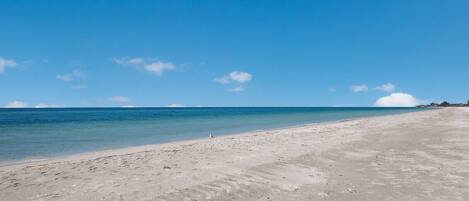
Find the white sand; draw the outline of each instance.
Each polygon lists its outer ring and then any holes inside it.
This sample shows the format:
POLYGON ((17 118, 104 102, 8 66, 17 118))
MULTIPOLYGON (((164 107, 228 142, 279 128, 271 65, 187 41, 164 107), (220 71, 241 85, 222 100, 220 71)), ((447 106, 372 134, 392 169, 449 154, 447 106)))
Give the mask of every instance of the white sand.
POLYGON ((369 118, 250 133, 206 139, 105 151, 52 159, 46 161, 0 167, 0 200, 10 201, 25 200, 186 200, 390 200, 469 200, 469 108, 449 108, 413 113, 369 118))

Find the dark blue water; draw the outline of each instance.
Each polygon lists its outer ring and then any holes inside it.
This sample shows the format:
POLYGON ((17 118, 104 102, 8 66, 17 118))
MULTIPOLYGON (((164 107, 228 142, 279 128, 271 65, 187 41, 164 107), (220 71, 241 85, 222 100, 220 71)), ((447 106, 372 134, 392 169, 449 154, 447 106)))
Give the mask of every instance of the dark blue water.
POLYGON ((27 158, 39 158, 105 149, 167 142, 173 141, 206 137, 211 133, 215 135, 220 135, 252 130, 275 128, 310 123, 315 123, 361 117, 392 114, 416 111, 422 109, 412 108, 295 108, 73 108, 39 109, 0 109, 0 161, 20 160, 27 158))

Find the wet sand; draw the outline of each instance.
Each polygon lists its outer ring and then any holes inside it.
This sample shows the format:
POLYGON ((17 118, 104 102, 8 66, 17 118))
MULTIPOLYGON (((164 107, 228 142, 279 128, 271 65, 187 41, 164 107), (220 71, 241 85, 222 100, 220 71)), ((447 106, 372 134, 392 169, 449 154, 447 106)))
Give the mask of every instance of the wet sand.
POLYGON ((305 126, 247 133, 213 138, 88 153, 37 162, 0 167, 0 200, 153 200, 279 200, 416 200, 469 200, 469 108, 446 108, 427 111, 305 126))

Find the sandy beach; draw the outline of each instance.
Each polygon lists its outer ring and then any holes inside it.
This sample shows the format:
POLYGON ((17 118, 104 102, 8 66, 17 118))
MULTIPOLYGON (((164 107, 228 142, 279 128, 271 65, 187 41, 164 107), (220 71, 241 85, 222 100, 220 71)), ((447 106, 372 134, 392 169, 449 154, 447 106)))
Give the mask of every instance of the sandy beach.
POLYGON ((404 114, 375 117, 255 132, 196 140, 96 152, 50 159, 45 161, 4 166, 0 167, 0 200, 8 201, 31 200, 170 200, 178 201, 187 200, 309 200, 469 200, 469 108, 447 108, 404 114))

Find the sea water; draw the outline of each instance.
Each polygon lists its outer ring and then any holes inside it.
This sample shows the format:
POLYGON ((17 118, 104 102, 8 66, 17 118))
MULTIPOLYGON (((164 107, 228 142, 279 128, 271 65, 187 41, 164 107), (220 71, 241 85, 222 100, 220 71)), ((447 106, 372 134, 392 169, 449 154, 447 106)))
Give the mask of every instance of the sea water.
POLYGON ((416 108, 364 108, 356 107, 350 108, 328 107, 243 107, 241 108, 66 108, 34 109, 30 108, 22 109, 0 109, 0 161, 13 161, 71 154, 99 150, 168 142, 174 141, 208 137, 211 134, 215 136, 230 134, 254 130, 276 128, 297 125, 372 116, 402 113, 423 110, 416 108))

